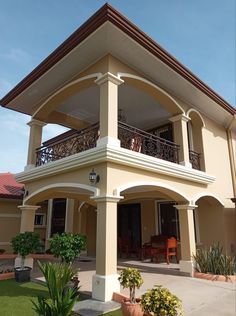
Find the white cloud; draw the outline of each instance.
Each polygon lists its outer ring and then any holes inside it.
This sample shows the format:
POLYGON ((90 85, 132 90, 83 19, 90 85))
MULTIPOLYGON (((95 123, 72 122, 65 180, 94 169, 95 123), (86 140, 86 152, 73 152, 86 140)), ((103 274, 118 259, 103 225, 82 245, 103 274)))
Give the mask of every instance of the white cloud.
POLYGON ((32 61, 31 55, 27 52, 23 50, 20 48, 12 48, 8 53, 2 54, 1 53, 1 57, 2 57, 11 61, 12 61, 21 66, 29 66, 31 63, 31 59, 32 61))
POLYGON ((58 135, 62 133, 63 133, 69 129, 62 126, 54 124, 49 124, 47 125, 43 128, 43 141, 45 141, 58 135))

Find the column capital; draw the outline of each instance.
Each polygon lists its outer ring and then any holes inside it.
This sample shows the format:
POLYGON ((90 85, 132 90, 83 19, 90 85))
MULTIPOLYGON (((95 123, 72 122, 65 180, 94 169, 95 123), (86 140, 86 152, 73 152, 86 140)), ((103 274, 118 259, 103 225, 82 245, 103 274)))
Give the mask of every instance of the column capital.
POLYGON ((174 205, 175 208, 179 210, 193 210, 198 207, 197 205, 193 204, 184 204, 180 205, 174 205))
POLYGON ((41 206, 31 205, 22 205, 18 206, 19 209, 23 211, 34 211, 38 210, 41 206))
POLYGON ((27 124, 27 125, 31 127, 34 126, 39 126, 44 127, 42 126, 48 125, 44 122, 42 122, 38 120, 32 118, 27 124))
POLYGON ((109 195, 106 195, 102 196, 94 196, 89 199, 91 199, 98 203, 103 202, 111 202, 116 203, 120 201, 120 200, 124 198, 123 196, 117 196, 109 195))
POLYGON ((115 85, 119 85, 125 82, 121 79, 113 74, 109 72, 108 72, 104 74, 95 80, 95 83, 99 85, 101 85, 108 81, 109 81, 115 84, 115 85))
POLYGON ((178 115, 171 117, 169 120, 172 122, 181 121, 179 120, 186 122, 190 121, 191 119, 187 116, 184 114, 178 114, 178 115))

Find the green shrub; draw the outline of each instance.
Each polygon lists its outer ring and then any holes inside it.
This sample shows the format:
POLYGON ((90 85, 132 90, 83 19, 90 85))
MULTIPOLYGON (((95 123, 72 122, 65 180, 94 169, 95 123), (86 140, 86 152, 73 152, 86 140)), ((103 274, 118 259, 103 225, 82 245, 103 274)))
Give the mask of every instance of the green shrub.
POLYGON ((130 301, 131 303, 135 303, 136 302, 135 295, 135 291, 136 287, 139 288, 140 288, 143 283, 143 280, 140 273, 138 269, 132 268, 125 268, 121 271, 120 276, 118 280, 123 287, 124 288, 129 288, 130 292, 130 301))
POLYGON ((144 312, 145 313, 154 313, 154 315, 161 316, 175 316, 181 314, 182 309, 182 305, 181 301, 178 297, 174 295, 167 289, 160 286, 156 286, 156 287, 152 289, 147 291, 146 293, 141 296, 141 305, 144 312))
POLYGON ((86 237, 79 234, 63 233, 61 234, 55 234, 51 240, 50 243, 50 249, 53 255, 60 258, 62 262, 71 263, 76 259, 81 252, 81 251, 86 249, 86 237))
POLYGON ((19 234, 14 237, 13 237, 11 241, 14 252, 20 254, 22 258, 21 265, 22 269, 24 266, 25 257, 30 254, 35 252, 39 249, 40 245, 40 241, 39 234, 32 232, 25 232, 19 234))
POLYGON ((78 298, 78 288, 69 288, 68 284, 76 272, 72 270, 71 265, 63 263, 46 263, 42 264, 38 262, 40 268, 45 278, 49 294, 49 298, 46 298, 39 295, 38 300, 36 303, 32 301, 34 308, 33 308, 39 316, 67 316, 72 315, 72 310, 74 305, 78 298))
POLYGON ((195 267, 196 271, 204 273, 211 273, 217 275, 222 275, 226 276, 233 275, 236 273, 236 257, 234 256, 228 256, 223 253, 223 247, 221 247, 218 242, 217 246, 216 244, 215 244, 208 249, 198 249, 196 253, 193 257, 195 263, 195 267))

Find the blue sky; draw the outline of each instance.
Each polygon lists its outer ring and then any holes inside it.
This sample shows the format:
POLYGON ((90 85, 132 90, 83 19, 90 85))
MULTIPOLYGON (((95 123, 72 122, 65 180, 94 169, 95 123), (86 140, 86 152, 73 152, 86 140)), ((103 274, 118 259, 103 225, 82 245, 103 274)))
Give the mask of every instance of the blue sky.
MULTIPOLYGON (((235 91, 236 83, 235 77, 236 69, 236 0, 230 0, 131 0, 111 0, 110 3, 185 65, 231 104, 235 107, 236 101, 235 91)), ((39 1, 31 0, 0 0, 0 98, 22 79, 77 28, 107 1, 100 0, 43 0, 39 1)), ((26 124, 30 118, 26 116, 0 107, 0 172, 18 172, 22 171, 26 163, 28 136, 28 128, 26 124)), ((44 132, 44 140, 64 131, 58 126, 48 125, 44 132)))

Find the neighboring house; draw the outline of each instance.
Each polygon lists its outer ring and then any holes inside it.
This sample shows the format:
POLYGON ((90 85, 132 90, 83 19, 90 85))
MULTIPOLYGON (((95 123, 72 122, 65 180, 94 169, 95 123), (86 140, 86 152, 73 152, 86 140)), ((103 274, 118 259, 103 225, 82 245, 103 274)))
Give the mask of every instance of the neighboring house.
POLYGON ((35 69, 1 100, 1 106, 31 115, 28 157, 26 168, 15 178, 25 185, 25 196, 21 209, 21 231, 34 230, 34 215, 42 201, 56 199, 53 212, 53 201, 48 204, 48 215, 53 214, 48 226, 53 224, 49 231, 53 232, 55 227, 64 229, 65 223, 68 230, 87 234, 89 254, 96 254, 96 273, 93 277, 93 297, 105 301, 111 299, 113 291, 120 291, 117 276, 117 236, 129 235, 133 243, 139 246, 156 234, 175 235, 179 240, 181 251, 180 270, 192 274, 192 255, 198 247, 220 241, 227 253, 235 253, 236 248, 235 227, 235 209, 231 198, 236 198, 235 167, 236 125, 236 110, 144 33, 107 3, 76 31, 35 69), (73 129, 43 144, 41 140, 43 126, 47 123, 61 124, 73 129), (65 221, 65 198, 68 217, 65 221))
POLYGON ((9 173, 0 173, 0 248, 7 250, 11 250, 10 242, 11 238, 16 235, 20 231, 21 211, 18 206, 22 204, 23 198, 23 185, 16 182, 13 174, 9 173))

